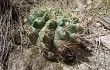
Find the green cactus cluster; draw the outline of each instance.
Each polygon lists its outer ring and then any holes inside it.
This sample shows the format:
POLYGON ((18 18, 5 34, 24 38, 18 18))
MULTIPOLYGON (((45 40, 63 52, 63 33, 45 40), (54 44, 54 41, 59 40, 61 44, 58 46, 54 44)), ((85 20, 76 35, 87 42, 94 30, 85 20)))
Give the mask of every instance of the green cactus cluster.
POLYGON ((82 28, 79 23, 78 25, 76 21, 78 20, 75 16, 74 18, 72 17, 68 18, 65 16, 64 16, 62 12, 51 9, 47 10, 47 9, 45 10, 37 10, 31 11, 29 16, 28 18, 28 22, 30 26, 33 26, 31 27, 35 30, 32 31, 36 32, 38 29, 39 31, 38 33, 37 31, 38 37, 37 41, 36 39, 37 43, 37 46, 42 47, 48 49, 54 49, 56 47, 58 50, 63 44, 64 46, 63 42, 65 41, 66 43, 66 41, 72 43, 73 43, 77 40, 75 39, 78 38, 78 32, 82 31, 82 28), (71 22, 72 21, 74 22, 71 22))

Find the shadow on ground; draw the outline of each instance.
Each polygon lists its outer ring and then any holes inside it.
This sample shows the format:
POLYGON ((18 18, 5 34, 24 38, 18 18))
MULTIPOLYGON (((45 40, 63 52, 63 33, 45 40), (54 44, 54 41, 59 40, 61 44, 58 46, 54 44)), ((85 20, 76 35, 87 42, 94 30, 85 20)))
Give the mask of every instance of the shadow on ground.
POLYGON ((92 49, 91 51, 88 47, 87 49, 87 46, 83 46, 85 45, 81 43, 78 45, 78 49, 76 54, 74 58, 76 58, 74 60, 67 62, 65 62, 67 65, 74 66, 74 65, 84 63, 84 62, 89 63, 90 61, 88 57, 92 57, 93 56, 92 53, 92 49))

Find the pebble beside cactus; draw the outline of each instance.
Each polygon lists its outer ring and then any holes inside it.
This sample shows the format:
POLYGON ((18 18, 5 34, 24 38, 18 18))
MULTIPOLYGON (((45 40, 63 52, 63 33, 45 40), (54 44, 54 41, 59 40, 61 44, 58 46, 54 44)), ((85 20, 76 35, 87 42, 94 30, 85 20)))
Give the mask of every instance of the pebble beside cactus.
MULTIPOLYGON (((56 54, 57 51, 57 56, 54 58, 60 57, 60 59, 66 60, 70 60, 73 59, 74 56, 77 49, 77 47, 73 44, 76 44, 77 37, 78 39, 77 33, 82 30, 82 27, 78 24, 76 24, 76 22, 77 18, 70 18, 64 17, 62 12, 57 11, 53 10, 46 10, 44 11, 40 10, 36 10, 38 11, 34 11, 30 12, 30 14, 28 18, 29 25, 32 26, 34 32, 38 30, 40 30, 38 33, 37 31, 38 35, 38 39, 36 40, 37 42, 37 46, 49 50, 49 52, 54 53, 52 54, 56 54), (69 21, 71 20, 75 21, 73 22, 69 21), (58 49, 54 51, 53 51, 54 49, 58 49), (72 58, 70 59, 70 55, 72 58), (53 15, 54 17, 54 18, 52 17, 53 15), (67 50, 68 52, 68 53, 66 52, 67 50), (65 54, 66 56, 63 55, 65 54), (71 48, 73 49, 70 49, 71 48)), ((48 59, 52 59, 48 57, 49 54, 47 53, 48 54, 47 57, 48 59)))

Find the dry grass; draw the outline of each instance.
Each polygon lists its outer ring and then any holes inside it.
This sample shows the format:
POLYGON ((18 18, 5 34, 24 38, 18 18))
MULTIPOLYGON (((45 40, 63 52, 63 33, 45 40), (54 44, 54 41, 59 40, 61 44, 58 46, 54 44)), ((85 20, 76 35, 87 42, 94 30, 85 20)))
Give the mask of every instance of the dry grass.
POLYGON ((8 65, 7 60, 8 62, 8 58, 10 54, 14 48, 20 48, 22 52, 23 44, 23 37, 24 33, 23 35, 24 31, 23 26, 24 23, 23 18, 27 15, 24 13, 26 13, 29 7, 28 3, 26 2, 23 1, 25 0, 20 1, 22 0, 0 0, 0 63, 3 69, 3 70, 7 70, 8 66, 6 65, 8 65))

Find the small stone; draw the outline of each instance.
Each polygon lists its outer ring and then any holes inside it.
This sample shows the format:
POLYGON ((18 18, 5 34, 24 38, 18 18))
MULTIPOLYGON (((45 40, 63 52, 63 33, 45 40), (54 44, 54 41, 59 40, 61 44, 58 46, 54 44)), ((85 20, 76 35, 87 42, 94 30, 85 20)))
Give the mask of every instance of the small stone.
POLYGON ((110 51, 110 34, 108 34, 108 35, 100 37, 101 41, 105 47, 107 47, 110 51))
POLYGON ((102 25, 100 23, 96 23, 96 26, 99 27, 102 25))

